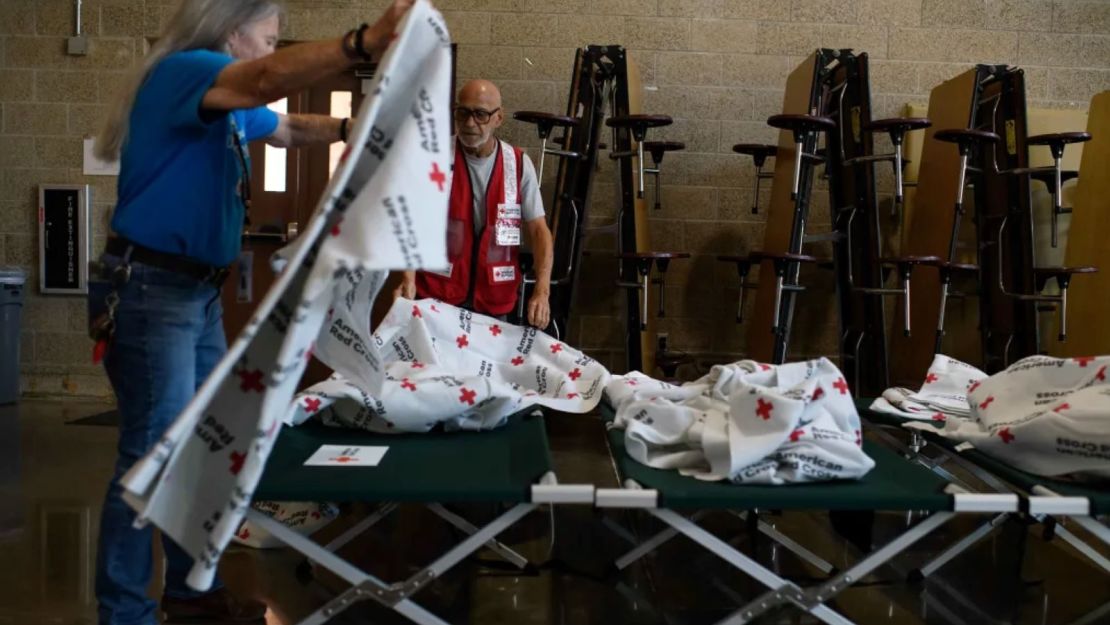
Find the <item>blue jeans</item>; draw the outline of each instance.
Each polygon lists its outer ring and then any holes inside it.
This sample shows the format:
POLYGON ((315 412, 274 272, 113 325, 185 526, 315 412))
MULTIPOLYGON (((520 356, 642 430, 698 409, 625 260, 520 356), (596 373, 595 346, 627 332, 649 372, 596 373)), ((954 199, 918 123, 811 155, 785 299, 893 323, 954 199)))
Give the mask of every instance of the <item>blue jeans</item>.
MULTIPOLYGON (((218 288, 186 276, 133 262, 131 279, 119 292, 120 301, 116 314, 116 332, 105 359, 105 367, 116 396, 121 417, 117 464, 103 505, 98 548, 96 584, 100 625, 155 625, 158 621, 157 604, 147 598, 147 588, 152 575, 152 526, 134 529, 135 513, 122 499, 119 479, 150 450, 182 410, 227 350, 218 288)), ((184 584, 194 560, 165 535, 161 537, 166 558, 164 595, 183 598, 199 595, 184 584)), ((90 282, 89 297, 90 320, 104 310, 104 299, 111 288, 106 282, 90 282)), ((110 269, 121 263, 118 257, 106 255, 103 260, 110 269)))

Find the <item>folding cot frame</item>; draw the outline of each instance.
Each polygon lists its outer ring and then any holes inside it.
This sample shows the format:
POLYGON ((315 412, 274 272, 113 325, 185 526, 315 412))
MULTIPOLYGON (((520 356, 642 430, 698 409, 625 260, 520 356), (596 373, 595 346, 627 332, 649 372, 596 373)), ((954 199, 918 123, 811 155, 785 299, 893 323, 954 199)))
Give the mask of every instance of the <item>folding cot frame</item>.
MULTIPOLYGON (((608 442, 622 488, 596 489, 595 504, 598 508, 641 509, 670 526, 618 560, 617 565, 621 569, 681 533, 768 588, 767 592, 720 621, 720 625, 746 624, 775 608, 793 605, 825 623, 843 625, 853 623, 826 603, 959 514, 994 514, 1018 511, 1019 500, 1015 494, 973 494, 883 447, 864 441, 868 455, 876 460, 877 466, 860 481, 769 487, 707 482, 639 464, 626 454, 621 430, 609 431, 608 442), (873 510, 928 511, 932 514, 846 570, 835 573, 821 585, 805 588, 786 580, 697 524, 705 511, 753 512, 759 510, 873 510), (678 510, 694 511, 687 517, 678 510)), ((823 571, 834 572, 832 565, 766 526, 759 530, 823 571)))
MULTIPOLYGON (((1009 466, 974 449, 961 450, 946 439, 916 430, 910 432, 910 441, 907 445, 883 430, 883 426, 899 428, 909 420, 873 411, 866 407, 869 402, 861 400, 856 405, 862 417, 876 427, 870 428, 886 441, 923 466, 956 483, 962 482, 941 465, 949 460, 982 481, 997 492, 1018 494, 1021 511, 1046 526, 1046 536, 1058 536, 1104 571, 1110 574, 1110 560, 1069 530, 1058 523, 1056 517, 1068 518, 1110 547, 1110 526, 1099 521, 1097 517, 1110 515, 1110 493, 1029 474, 1009 466), (941 455, 940 462, 921 453, 921 449, 931 442, 941 455)), ((1000 514, 944 551, 920 569, 918 577, 926 577, 989 535, 1015 512, 1000 514)))
POLYGON ((343 431, 341 440, 337 440, 337 430, 313 423, 283 431, 272 453, 254 498, 260 500, 297 501, 374 502, 382 505, 372 514, 326 545, 318 544, 263 513, 250 508, 247 518, 287 545, 348 582, 352 586, 300 621, 300 625, 320 625, 355 603, 373 600, 422 625, 447 625, 445 621, 413 601, 412 596, 482 547, 488 547, 516 566, 524 569, 528 560, 494 538, 542 504, 593 504, 593 485, 559 485, 555 480, 542 411, 512 417, 508 426, 482 433, 375 434, 368 432, 343 431), (335 551, 388 516, 401 503, 420 503, 468 536, 408 579, 395 583, 386 582, 340 558, 335 551), (304 462, 324 444, 387 446, 388 450, 378 467, 305 467, 304 462), (476 527, 442 505, 454 502, 509 503, 513 506, 482 527, 476 527))
MULTIPOLYGON (((302 463, 323 444, 336 444, 336 430, 315 423, 288 430, 279 439, 254 497, 261 500, 296 501, 377 502, 381 507, 326 545, 318 544, 262 513, 251 509, 247 517, 276 538, 348 582, 352 586, 301 621, 301 625, 318 625, 358 602, 373 600, 422 625, 442 625, 446 622, 415 602, 412 596, 482 547, 488 547, 512 564, 524 569, 528 560, 494 538, 543 504, 577 504, 616 509, 642 509, 669 526, 615 562, 624 568, 681 533, 769 589, 720 623, 745 624, 776 607, 793 605, 827 623, 852 623, 826 603, 959 514, 992 514, 992 518, 919 569, 922 579, 987 535, 1011 515, 1022 511, 1050 524, 1052 516, 1067 516, 1110 545, 1110 530, 1091 516, 1110 513, 1110 494, 1093 498, 1075 487, 1048 483, 976 454, 971 460, 951 451, 951 459, 984 478, 998 493, 974 493, 937 463, 907 447, 908 460, 890 448, 863 441, 867 452, 878 466, 858 482, 768 487, 706 482, 641 465, 626 454, 621 430, 609 431, 610 453, 623 488, 597 488, 592 485, 560 485, 555 478, 541 410, 515 416, 505 428, 481 433, 389 435, 344 431, 342 445, 382 445, 390 448, 381 464, 375 468, 305 467, 302 463), (932 514, 843 572, 757 518, 759 510, 863 510, 927 511, 932 514), (390 515, 399 503, 420 503, 468 536, 408 579, 390 584, 337 557, 337 550, 390 515), (715 510, 725 510, 753 523, 763 534, 831 577, 820 585, 804 588, 781 577, 698 525, 704 513, 715 510), (443 507, 452 502, 508 502, 513 506, 480 528, 443 507), (1024 495, 1007 488, 995 475, 1020 488, 1024 495)), ((1110 562, 1060 525, 1054 531, 1108 572, 1110 562)), ((899 446, 900 442, 878 428, 869 429, 899 446)))

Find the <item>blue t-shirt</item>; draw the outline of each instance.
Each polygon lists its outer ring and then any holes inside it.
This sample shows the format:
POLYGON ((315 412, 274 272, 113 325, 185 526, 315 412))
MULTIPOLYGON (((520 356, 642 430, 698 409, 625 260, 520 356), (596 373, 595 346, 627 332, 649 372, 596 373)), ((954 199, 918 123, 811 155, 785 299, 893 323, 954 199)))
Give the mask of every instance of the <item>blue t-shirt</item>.
POLYGON ((118 201, 111 225, 116 234, 150 249, 185 256, 214 266, 228 266, 239 253, 245 211, 238 189, 242 166, 231 132, 233 115, 244 147, 251 141, 272 135, 278 124, 277 114, 264 107, 201 116, 200 102, 223 68, 234 61, 233 56, 206 50, 193 50, 169 55, 153 69, 137 93, 130 115, 129 135, 122 149, 118 201))

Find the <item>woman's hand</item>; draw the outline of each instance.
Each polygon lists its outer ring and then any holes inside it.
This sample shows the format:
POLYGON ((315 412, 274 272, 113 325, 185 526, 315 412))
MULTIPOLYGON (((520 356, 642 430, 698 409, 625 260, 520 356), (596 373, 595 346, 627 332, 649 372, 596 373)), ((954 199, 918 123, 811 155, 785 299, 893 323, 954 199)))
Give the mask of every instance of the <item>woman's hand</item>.
POLYGON ((364 49, 378 55, 386 49, 391 41, 397 26, 403 17, 413 5, 415 0, 393 0, 391 4, 372 26, 364 31, 362 44, 364 49))
POLYGON ((417 293, 416 294, 415 272, 407 271, 403 275, 402 281, 396 288, 393 294, 394 298, 416 299, 417 293))

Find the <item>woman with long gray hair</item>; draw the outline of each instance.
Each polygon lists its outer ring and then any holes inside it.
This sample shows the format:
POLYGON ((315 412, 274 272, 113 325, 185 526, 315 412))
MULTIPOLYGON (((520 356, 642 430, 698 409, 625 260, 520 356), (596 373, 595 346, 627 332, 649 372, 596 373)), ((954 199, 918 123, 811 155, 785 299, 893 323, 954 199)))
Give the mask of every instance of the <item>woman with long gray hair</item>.
MULTIPOLYGON (((118 199, 102 264, 110 292, 90 293, 92 308, 104 302, 105 313, 94 318, 92 330, 119 405, 122 420, 115 473, 105 500, 100 526, 96 586, 100 625, 156 625, 158 605, 146 597, 152 570, 152 528, 136 529, 134 514, 121 497, 120 478, 161 436, 227 350, 218 292, 229 265, 238 255, 249 195, 249 142, 259 140, 284 148, 345 140, 348 121, 317 115, 277 115, 264 105, 300 91, 359 62, 378 60, 413 0, 394 0, 374 25, 363 24, 334 39, 292 45, 275 52, 280 22, 280 6, 271 0, 183 0, 165 30, 121 92, 95 145, 100 158, 121 160, 118 199)), ((262 620, 266 605, 235 598, 217 581, 210 592, 196 593, 184 584, 193 559, 164 536, 165 574, 161 606, 167 620, 234 622, 262 620)), ((225 445, 217 426, 213 446, 225 445)))

